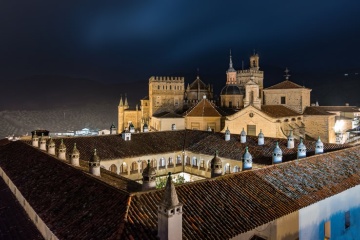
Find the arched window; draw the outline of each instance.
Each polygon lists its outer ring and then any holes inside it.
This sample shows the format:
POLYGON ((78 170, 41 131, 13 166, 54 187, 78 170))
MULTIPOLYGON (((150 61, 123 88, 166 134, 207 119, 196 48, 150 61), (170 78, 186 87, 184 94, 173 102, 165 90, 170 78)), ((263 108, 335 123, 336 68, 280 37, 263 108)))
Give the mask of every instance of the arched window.
POLYGON ((158 85, 158 90, 160 90, 160 85, 158 85))
POLYGON ((157 168, 157 164, 156 159, 152 159, 150 162, 150 164, 153 168, 157 168))
POLYGON ((192 166, 197 167, 197 165, 198 161, 196 157, 193 157, 192 160, 192 166))
POLYGON ((141 172, 145 169, 147 165, 147 161, 145 160, 144 159, 141 163, 141 172))
POLYGON ((171 84, 169 88, 171 90, 172 89, 171 84))
POLYGON ((205 170, 205 162, 206 161, 202 160, 200 162, 200 168, 201 170, 205 170))
POLYGON ((177 165, 180 165, 182 163, 181 159, 181 155, 177 155, 176 162, 177 165))
POLYGON ((138 173, 138 164, 135 160, 133 163, 132 161, 131 168, 130 174, 131 172, 131 174, 136 173, 138 173))
POLYGON ((160 158, 159 164, 159 168, 165 168, 165 158, 160 158))
POLYGON ((228 162, 226 165, 225 163, 224 172, 226 174, 230 173, 230 165, 228 162))
POLYGON ((188 155, 186 158, 185 165, 190 165, 190 157, 188 155))
POLYGON ((168 162, 168 167, 173 167, 173 158, 171 157, 169 157, 168 162))
POLYGON ((234 166, 233 171, 234 172, 240 172, 240 167, 238 166, 234 166))
POLYGON ((120 165, 120 174, 127 174, 127 166, 125 162, 124 163, 120 165))
POLYGON ((117 173, 117 168, 115 164, 112 164, 109 169, 111 172, 116 173, 117 173))

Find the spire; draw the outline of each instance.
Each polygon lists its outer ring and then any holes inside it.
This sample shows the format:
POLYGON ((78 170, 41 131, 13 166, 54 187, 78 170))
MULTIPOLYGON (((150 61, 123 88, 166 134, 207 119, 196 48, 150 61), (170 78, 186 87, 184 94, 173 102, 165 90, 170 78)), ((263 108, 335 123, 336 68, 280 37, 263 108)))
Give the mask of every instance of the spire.
POLYGON ((199 68, 197 68, 197 79, 199 79, 199 68))
POLYGON ((122 95, 121 96, 119 106, 123 106, 123 102, 122 95))
POLYGON ((234 70, 233 65, 232 59, 231 48, 230 50, 230 56, 229 67, 228 72, 235 72, 235 68, 234 70))
POLYGON ((284 76, 286 80, 289 80, 289 78, 291 75, 289 73, 290 71, 287 67, 284 72, 285 72, 285 75, 284 76))
POLYGON ((161 203, 164 207, 169 208, 179 205, 179 202, 178 197, 176 192, 175 187, 172 181, 171 172, 169 172, 168 175, 167 182, 166 184, 164 194, 161 203))
POLYGON ((128 107, 128 102, 126 92, 125 95, 125 101, 124 106, 127 107, 128 107))

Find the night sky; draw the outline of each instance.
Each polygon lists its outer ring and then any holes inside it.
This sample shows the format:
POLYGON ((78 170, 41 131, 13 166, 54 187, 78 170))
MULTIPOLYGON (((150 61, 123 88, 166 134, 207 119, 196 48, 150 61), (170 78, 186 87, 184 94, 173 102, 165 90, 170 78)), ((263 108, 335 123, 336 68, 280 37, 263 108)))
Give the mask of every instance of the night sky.
MULTIPOLYGON (((147 82, 151 75, 170 75, 192 77, 189 81, 195 79, 198 67, 204 82, 225 84, 226 79, 225 72, 228 67, 229 49, 232 49, 235 70, 240 69, 243 60, 248 67, 248 58, 255 50, 260 56, 260 68, 265 71, 265 85, 283 80, 283 71, 287 66, 291 71, 292 76, 302 77, 313 74, 341 74, 360 71, 360 1, 341 1, 337 0, 319 1, 291 1, 287 0, 267 1, 173 1, 166 0, 136 1, 95 1, 3 0, 0 4, 0 77, 2 81, 24 77, 36 74, 59 74, 68 76, 83 77, 103 82, 112 83, 139 81, 147 82), (277 74, 267 76, 267 70, 277 74)), ((327 79, 319 77, 315 80, 323 83, 327 79)))

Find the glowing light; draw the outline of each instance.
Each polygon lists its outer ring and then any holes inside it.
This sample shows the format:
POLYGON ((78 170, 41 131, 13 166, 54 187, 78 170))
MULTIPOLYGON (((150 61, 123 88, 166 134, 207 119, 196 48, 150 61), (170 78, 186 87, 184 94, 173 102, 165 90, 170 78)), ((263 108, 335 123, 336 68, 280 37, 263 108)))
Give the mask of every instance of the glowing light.
POLYGON ((343 120, 339 120, 337 121, 336 122, 334 128, 335 132, 342 132, 343 130, 344 125, 344 121, 343 120))

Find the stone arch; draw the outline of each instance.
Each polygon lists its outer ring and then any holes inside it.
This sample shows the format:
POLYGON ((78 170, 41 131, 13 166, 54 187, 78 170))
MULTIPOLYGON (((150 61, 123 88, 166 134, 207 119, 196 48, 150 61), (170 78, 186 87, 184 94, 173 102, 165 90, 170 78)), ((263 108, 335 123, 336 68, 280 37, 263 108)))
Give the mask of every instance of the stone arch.
POLYGON ((124 161, 120 166, 120 174, 127 174, 127 165, 124 161))
POLYGON ((233 167, 233 172, 235 173, 236 172, 240 172, 240 167, 237 165, 233 167))
POLYGON ((142 160, 141 163, 140 170, 141 172, 145 169, 147 165, 147 161, 146 160, 142 160))
POLYGON ((230 163, 226 163, 224 166, 224 173, 227 174, 231 173, 231 168, 230 163))
POLYGON ((114 164, 112 164, 109 169, 109 171, 114 172, 112 173, 117 173, 117 166, 114 164))
POLYGON ((131 164, 130 168, 130 172, 133 173, 138 172, 138 165, 137 161, 133 161, 131 164))

